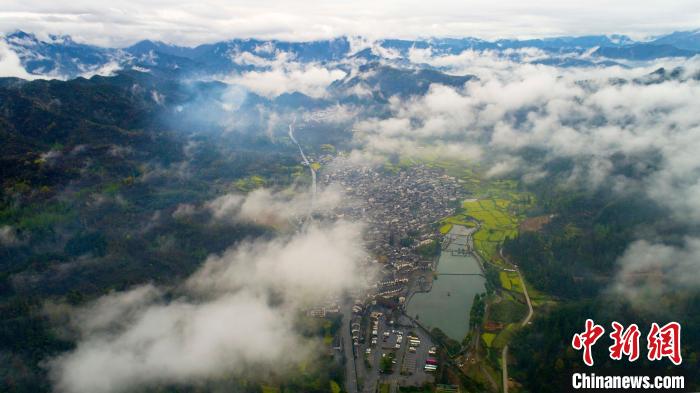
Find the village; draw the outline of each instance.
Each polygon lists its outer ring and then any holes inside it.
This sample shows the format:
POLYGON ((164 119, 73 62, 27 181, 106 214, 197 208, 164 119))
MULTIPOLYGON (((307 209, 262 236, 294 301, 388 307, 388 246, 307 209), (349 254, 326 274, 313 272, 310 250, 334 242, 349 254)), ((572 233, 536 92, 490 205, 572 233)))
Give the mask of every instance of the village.
POLYGON ((342 157, 336 157, 331 161, 320 157, 325 166, 319 177, 319 186, 334 184, 341 186, 348 202, 334 211, 335 218, 362 221, 367 225, 364 241, 371 258, 368 264, 379 267, 375 282, 368 291, 356 293, 347 308, 339 305, 342 301, 332 302, 309 311, 309 315, 320 317, 337 313, 343 314, 343 323, 340 336, 333 343, 333 347, 345 355, 347 388, 351 392, 380 392, 400 386, 418 386, 435 382, 435 373, 439 367, 436 345, 425 328, 404 313, 406 304, 414 293, 429 290, 443 238, 436 223, 443 218, 455 214, 466 193, 458 179, 445 174, 442 169, 419 164, 404 168, 361 167, 344 163, 342 157))
POLYGON ((363 221, 368 227, 365 234, 366 248, 375 258, 373 262, 381 265, 382 273, 376 285, 376 295, 389 299, 405 300, 411 279, 416 271, 430 271, 434 266, 434 254, 431 247, 439 247, 441 236, 434 223, 455 213, 465 193, 456 178, 446 175, 440 168, 432 168, 421 164, 393 171, 383 168, 361 167, 346 165, 336 159, 327 171, 323 173, 321 180, 324 185, 334 183, 343 186, 349 203, 336 211, 337 217, 363 221))

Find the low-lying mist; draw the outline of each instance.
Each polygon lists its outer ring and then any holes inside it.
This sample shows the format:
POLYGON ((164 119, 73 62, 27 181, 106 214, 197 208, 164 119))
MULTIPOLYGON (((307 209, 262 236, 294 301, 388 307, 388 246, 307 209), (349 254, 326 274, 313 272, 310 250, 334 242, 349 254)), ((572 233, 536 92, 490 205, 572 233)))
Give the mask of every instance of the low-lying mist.
MULTIPOLYGON (((49 361, 48 366, 58 391, 82 393, 115 392, 161 384, 185 383, 234 375, 255 369, 257 374, 265 370, 273 370, 278 374, 288 372, 319 348, 320 343, 301 335, 296 328, 295 322, 304 308, 317 305, 319 301, 336 299, 349 290, 359 290, 367 283, 359 264, 365 260, 365 252, 361 245, 361 225, 341 221, 324 224, 315 223, 292 235, 281 235, 269 241, 250 241, 207 258, 203 266, 181 285, 174 288, 160 288, 153 285, 140 286, 125 292, 114 292, 87 305, 69 310, 70 323, 77 337, 76 349, 49 361)), ((66 306, 46 306, 50 314, 66 306)))

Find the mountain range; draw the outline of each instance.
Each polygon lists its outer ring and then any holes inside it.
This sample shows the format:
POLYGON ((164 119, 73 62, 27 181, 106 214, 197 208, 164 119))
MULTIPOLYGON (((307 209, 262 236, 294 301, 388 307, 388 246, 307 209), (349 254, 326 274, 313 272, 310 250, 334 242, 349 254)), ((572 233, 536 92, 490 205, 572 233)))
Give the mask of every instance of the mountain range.
POLYGON ((180 76, 187 75, 217 75, 254 70, 269 69, 280 56, 301 63, 335 63, 383 60, 396 63, 412 62, 411 55, 413 50, 424 50, 433 55, 456 55, 466 50, 489 51, 516 61, 567 67, 623 65, 627 62, 651 60, 670 57, 688 58, 700 54, 700 30, 669 33, 646 41, 637 41, 623 35, 599 35, 520 40, 504 39, 489 41, 476 38, 440 38, 409 40, 392 39, 369 41, 354 37, 343 37, 327 40, 301 42, 249 39, 235 39, 191 47, 180 46, 157 41, 144 40, 125 48, 107 48, 76 42, 70 36, 52 35, 42 39, 31 33, 17 31, 0 38, 17 56, 28 73, 64 79, 100 74, 105 75, 117 69, 145 70, 180 76))

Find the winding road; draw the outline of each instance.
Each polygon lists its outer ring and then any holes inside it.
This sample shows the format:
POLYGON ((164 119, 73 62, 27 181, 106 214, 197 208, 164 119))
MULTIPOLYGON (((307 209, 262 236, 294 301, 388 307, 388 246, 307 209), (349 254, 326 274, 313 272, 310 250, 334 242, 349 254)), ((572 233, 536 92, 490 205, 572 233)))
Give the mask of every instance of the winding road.
MULTIPOLYGON (((526 285, 522 276, 518 268, 504 257, 503 251, 502 247, 499 251, 501 258, 512 266, 518 275, 522 284, 523 290, 526 300, 528 307, 528 313, 521 323, 521 327, 526 326, 530 321, 533 315, 533 309, 526 285)), ((508 345, 505 345, 502 351, 502 368, 503 366, 502 376, 503 392, 508 393, 508 376, 507 363, 508 345)))

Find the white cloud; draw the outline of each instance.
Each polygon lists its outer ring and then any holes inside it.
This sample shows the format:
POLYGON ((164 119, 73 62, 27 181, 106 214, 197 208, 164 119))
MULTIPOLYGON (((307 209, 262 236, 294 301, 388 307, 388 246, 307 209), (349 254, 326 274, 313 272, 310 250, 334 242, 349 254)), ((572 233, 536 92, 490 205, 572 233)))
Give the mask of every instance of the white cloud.
POLYGON ((697 289, 700 282, 700 239, 690 237, 685 239, 681 245, 670 245, 650 242, 641 240, 631 244, 619 261, 620 268, 615 283, 612 289, 613 293, 621 294, 633 301, 636 306, 645 308, 652 304, 663 296, 680 290, 697 289))
POLYGON ((52 361, 52 371, 55 379, 57 392, 92 393, 126 391, 138 386, 162 383, 180 383, 200 379, 220 377, 226 372, 234 373, 261 363, 269 366, 276 360, 282 361, 285 356, 291 362, 297 361, 302 349, 301 339, 290 334, 291 325, 289 317, 279 310, 271 309, 266 303, 266 299, 241 292, 234 295, 226 295, 208 302, 196 304, 182 300, 174 301, 164 304, 148 304, 137 310, 129 310, 135 315, 127 326, 114 333, 108 331, 82 329, 83 337, 75 350, 52 361))
POLYGON ((76 0, 66 4, 49 4, 40 0, 5 0, 0 14, 0 30, 9 31, 17 28, 45 33, 68 33, 82 40, 102 44, 126 44, 145 38, 192 44, 239 37, 250 37, 304 40, 333 37, 341 35, 360 35, 378 38, 388 37, 409 38, 432 36, 479 36, 487 38, 542 35, 624 33, 641 36, 697 27, 700 14, 695 0, 677 0, 660 3, 625 0, 614 2, 594 0, 583 3, 542 0, 531 1, 526 4, 513 0, 501 1, 477 0, 466 2, 443 0, 428 2, 414 0, 377 2, 364 0, 349 2, 334 0, 322 2, 298 2, 293 5, 277 0, 227 2, 222 0, 204 0, 194 4, 177 0, 161 0, 153 3, 140 0, 125 0, 103 8, 88 0, 76 0))
POLYGON ((317 110, 312 110, 308 112, 304 112, 301 119, 305 122, 332 124, 336 124, 347 123, 357 118, 360 113, 360 109, 352 106, 336 104, 338 105, 317 110))
POLYGON ((94 69, 88 70, 84 72, 79 76, 81 76, 88 79, 94 76, 111 76, 115 75, 117 71, 121 70, 121 67, 117 61, 111 61, 94 69))
POLYGON ((220 256, 210 256, 200 270, 190 278, 187 284, 194 291, 208 293, 226 293, 242 287, 249 287, 256 292, 280 291, 296 301, 307 300, 313 301, 323 296, 337 294, 338 289, 350 289, 363 286, 356 265, 364 256, 364 251, 358 246, 361 242, 361 227, 355 224, 341 222, 330 227, 322 227, 313 226, 303 235, 296 236, 290 240, 280 240, 264 243, 252 243, 228 251, 220 256), (255 283, 253 288, 249 282, 255 283), (255 261, 250 263, 243 261, 255 261))
POLYGON ((319 343, 300 334, 294 326, 300 308, 340 295, 343 291, 361 288, 366 283, 359 264, 366 259, 361 243, 361 226, 343 221, 321 226, 313 224, 295 235, 281 237, 268 241, 250 242, 209 257, 201 269, 192 275, 182 287, 174 289, 169 297, 163 294, 167 291, 150 285, 106 296, 85 307, 72 311, 72 324, 79 334, 77 346, 74 350, 51 360, 49 366, 57 391, 69 393, 109 393, 166 383, 185 383, 243 373, 253 368, 259 376, 262 370, 272 370, 279 375, 306 358, 319 343))
POLYGON ((172 217, 177 219, 184 218, 185 218, 192 215, 196 212, 196 208, 194 205, 190 204, 179 204, 176 209, 172 214, 172 217))
POLYGON ((41 78, 40 76, 34 75, 27 72, 22 65, 19 57, 8 45, 4 40, 0 39, 0 77, 15 77, 30 80, 41 78))
MULTIPOLYGON (((700 151, 700 114, 694 109, 700 98, 700 81, 690 78, 681 81, 673 80, 652 84, 631 83, 634 79, 643 78, 660 66, 671 69, 679 64, 686 68, 685 75, 692 75, 700 69, 699 59, 692 59, 682 62, 670 61, 629 69, 614 67, 588 69, 576 68, 564 69, 540 65, 519 64, 496 56, 477 57, 470 50, 449 60, 449 68, 463 72, 477 70, 478 80, 469 81, 463 89, 433 84, 424 96, 405 100, 392 98, 389 105, 390 115, 385 117, 361 119, 354 126, 355 140, 365 152, 387 155, 398 152, 413 154, 427 153, 444 155, 450 150, 465 159, 475 160, 484 158, 491 167, 488 174, 494 176, 516 171, 521 174, 529 172, 542 173, 535 159, 517 160, 522 148, 537 148, 544 152, 541 160, 563 157, 573 159, 577 164, 571 180, 584 180, 594 187, 614 180, 623 188, 634 182, 662 205, 672 208, 676 219, 697 222, 700 218, 700 165, 695 152, 700 151), (641 159, 657 152, 661 159, 660 166, 640 180, 612 176, 613 164, 610 158, 617 153, 641 159), (628 83, 612 84, 612 78, 624 78, 628 83)), ((422 53, 422 62, 444 61, 444 56, 435 57, 430 53, 422 53)))
MULTIPOLYGON (((332 82, 342 78, 347 74, 343 71, 338 69, 330 69, 317 64, 304 64, 295 62, 271 63, 272 68, 268 70, 243 72, 226 78, 226 82, 243 86, 256 93, 268 97, 276 97, 285 93, 299 92, 315 98, 320 98, 326 95, 326 89, 332 82)), ((262 64, 268 64, 257 60, 248 59, 245 61, 252 61, 262 64)))
POLYGON ((8 225, 3 225, 5 226, 0 226, 0 246, 10 247, 20 245, 22 242, 17 235, 16 231, 13 227, 8 225))
MULTIPOLYGON (((617 67, 584 69, 578 68, 564 69, 538 65, 519 64, 498 56, 477 56, 471 50, 455 56, 435 56, 428 51, 413 50, 413 60, 441 65, 457 72, 475 72, 480 77, 460 89, 433 84, 425 96, 402 100, 395 98, 390 101, 388 116, 360 120, 354 125, 355 140, 360 147, 352 154, 355 159, 365 159, 373 154, 386 156, 397 153, 446 157, 446 145, 463 158, 479 161, 487 176, 522 175, 525 182, 540 179, 548 175, 541 163, 558 158, 570 159, 575 165, 568 181, 595 190, 603 185, 621 193, 639 190, 670 211, 670 219, 685 225, 697 226, 700 221, 700 128, 700 113, 696 108, 700 98, 700 81, 690 75, 698 75, 700 64, 697 58, 681 62, 665 61, 629 69, 617 67), (650 84, 633 82, 647 79, 650 73, 662 65, 669 71, 678 65, 684 67, 680 80, 668 80, 650 84), (631 174, 615 172, 614 156, 623 157, 629 164, 631 174)), ((700 240, 690 237, 681 245, 673 246, 640 240, 632 244, 619 262, 621 270, 613 289, 635 300, 652 299, 677 288, 698 288, 700 265, 700 240)))
MULTIPOLYGON (((206 205, 215 219, 227 221, 243 221, 275 226, 286 225, 295 220, 305 217, 311 208, 311 196, 309 192, 305 191, 300 192, 292 190, 287 190, 280 192, 274 192, 268 189, 261 188, 244 195, 236 193, 227 194, 210 201, 206 205)), ((313 211, 317 213, 328 212, 340 203, 342 192, 338 187, 332 185, 319 190, 314 201, 313 211)))

